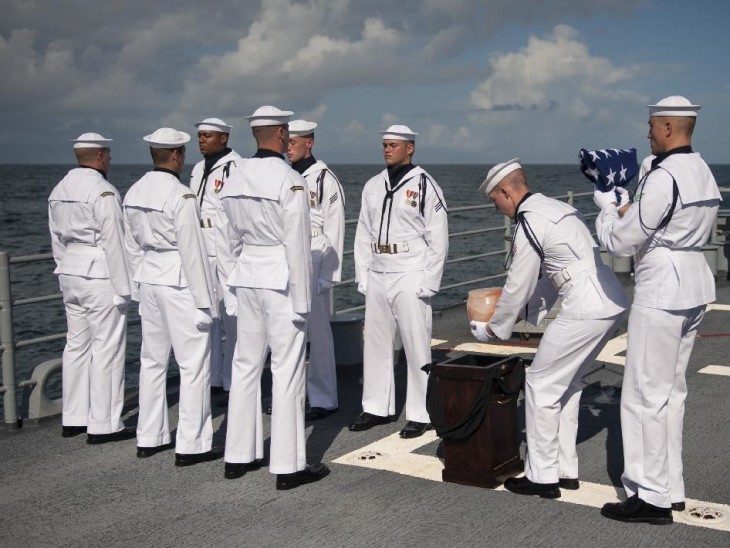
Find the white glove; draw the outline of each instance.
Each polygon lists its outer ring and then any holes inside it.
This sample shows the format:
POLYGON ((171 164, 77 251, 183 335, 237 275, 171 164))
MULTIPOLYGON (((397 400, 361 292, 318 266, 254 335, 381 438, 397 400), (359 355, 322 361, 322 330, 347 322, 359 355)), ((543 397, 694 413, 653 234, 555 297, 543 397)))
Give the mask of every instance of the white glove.
POLYGON ((225 309, 225 313, 230 317, 237 317, 237 302, 233 302, 232 304, 226 306, 225 309))
POLYGON ((194 320, 195 325, 198 330, 202 332, 206 332, 209 331, 212 323, 212 318, 210 310, 211 309, 206 308, 202 309, 196 309, 194 320))
POLYGON ((292 316, 292 322, 295 323, 303 323, 307 321, 307 315, 305 314, 299 314, 293 311, 292 316))
POLYGON ((320 294, 329 290, 334 286, 334 282, 329 280, 319 279, 318 278, 316 293, 320 294))
POLYGON ((360 282, 359 281, 357 290, 360 294, 365 295, 366 295, 366 282, 360 282))
POLYGON ((430 289, 421 287, 417 290, 416 294, 419 299, 428 299, 434 296, 435 296, 436 292, 430 289))
POLYGON ((486 343, 495 338, 494 336, 489 334, 487 330, 487 323, 474 320, 473 319, 470 323, 471 332, 473 336, 480 341, 486 343))
POLYGON ((615 191, 619 198, 618 207, 624 206, 630 203, 630 198, 629 193, 627 189, 623 187, 615 187, 615 191))
POLYGON ((129 295, 123 296, 117 295, 113 295, 113 305, 119 308, 127 308, 131 301, 131 297, 129 295))
POLYGON ((596 189, 594 184, 594 203, 602 210, 609 206, 609 205, 614 204, 617 202, 616 196, 614 190, 606 192, 602 192, 596 189))

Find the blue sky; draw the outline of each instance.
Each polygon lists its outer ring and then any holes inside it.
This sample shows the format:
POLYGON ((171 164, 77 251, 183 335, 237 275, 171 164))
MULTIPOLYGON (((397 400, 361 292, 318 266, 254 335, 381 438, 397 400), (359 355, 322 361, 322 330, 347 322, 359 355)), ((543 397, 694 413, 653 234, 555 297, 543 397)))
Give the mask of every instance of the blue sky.
MULTIPOLYGON (((415 163, 494 163, 518 156, 526 163, 574 163, 579 148, 637 148, 640 156, 648 153, 645 105, 669 95, 684 95, 703 106, 693 145, 711 163, 730 163, 730 85, 729 40, 730 3, 706 0, 692 2, 669 0, 399 0, 278 0, 198 2, 167 0, 155 1, 17 0, 5 3, 0 29, 0 115, 0 163, 70 163, 73 158, 68 140, 88 130, 113 138, 113 162, 147 164, 149 156, 141 137, 164 125, 195 133, 194 122, 213 115, 233 124, 232 144, 241 154, 250 155, 255 148, 244 117, 262 104, 272 104, 319 123, 314 154, 330 163, 381 163, 379 129, 401 122, 419 133, 415 163)), ((198 160, 196 143, 191 143, 189 161, 198 160)))

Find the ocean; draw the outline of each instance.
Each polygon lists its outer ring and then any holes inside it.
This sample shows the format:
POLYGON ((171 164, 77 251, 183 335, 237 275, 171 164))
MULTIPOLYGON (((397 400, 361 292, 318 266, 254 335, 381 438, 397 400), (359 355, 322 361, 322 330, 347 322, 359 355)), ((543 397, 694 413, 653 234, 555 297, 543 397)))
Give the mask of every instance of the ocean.
MULTIPOLYGON (((47 197, 54 186, 72 166, 68 165, 44 165, 38 166, 0 165, 0 182, 4 190, 0 208, 0 250, 9 252, 11 257, 51 252, 47 225, 47 197)), ((448 209, 488 204, 486 197, 477 190, 491 165, 422 165, 442 187, 448 209)), ((14 310, 14 325, 16 341, 65 331, 65 317, 62 302, 58 300, 19 307, 14 310)), ((580 172, 576 165, 527 165, 525 169, 531 190, 548 195, 562 195, 569 191, 586 192, 593 189, 580 172)), ((12 295, 15 300, 59 292, 52 260, 39 263, 20 264, 11 266, 12 295)), ((365 182, 383 169, 383 165, 336 165, 332 167, 342 184, 346 195, 346 219, 357 219, 360 207, 360 192, 365 182)), ((496 256, 447 265, 444 275, 443 286, 503 272, 503 256, 496 256)), ((449 233, 503 226, 503 218, 491 205, 484 209, 449 213, 449 233)), ((453 238, 450 242, 449 259, 503 249, 503 232, 496 232, 453 238)), ((17 349, 16 356, 17 382, 30 378, 31 370, 42 361, 61 356, 63 340, 17 349)), ((147 165, 112 165, 108 180, 123 193, 151 167, 147 165)), ((129 327, 126 376, 128 384, 136 385, 139 367, 139 325, 129 327)), ((335 311, 364 304, 364 298, 357 293, 353 284, 334 290, 335 311)), ((434 309, 465 301, 468 290, 485 285, 476 284, 444 291, 434 298, 434 309)), ((720 186, 730 187, 730 165, 711 166, 720 186)), ((589 196, 575 199, 574 205, 586 214, 597 212, 589 196)), ((351 254, 344 259, 343 280, 355 277, 351 254)), ((345 250, 352 250, 355 228, 354 224, 347 226, 345 250)), ((187 183, 192 165, 183 172, 182 181, 187 183)), ((52 395, 59 387, 52 382, 48 390, 52 395)), ((136 318, 136 305, 130 311, 130 318, 136 318)))

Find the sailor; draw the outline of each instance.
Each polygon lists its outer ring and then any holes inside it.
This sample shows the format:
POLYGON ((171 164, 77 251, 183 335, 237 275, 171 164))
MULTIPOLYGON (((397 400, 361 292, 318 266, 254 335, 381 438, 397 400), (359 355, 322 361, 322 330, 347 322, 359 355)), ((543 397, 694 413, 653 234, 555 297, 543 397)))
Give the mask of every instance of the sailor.
POLYGON ((125 244, 134 280, 140 287, 132 296, 140 302, 139 308, 142 324, 139 388, 138 446, 137 457, 145 458, 172 447, 169 427, 166 394, 166 380, 171 348, 180 369, 179 415, 175 445, 175 466, 187 466, 220 458, 223 451, 212 448, 212 427, 210 401, 210 327, 217 312, 212 277, 200 221, 197 196, 180 182, 189 134, 170 128, 161 128, 143 138, 149 145, 154 167, 130 188, 124 199, 125 244))
POLYGON ((67 318, 67 339, 62 360, 62 437, 72 437, 87 432, 87 443, 94 444, 134 438, 134 428, 125 428, 121 419, 124 397, 124 381, 127 310, 131 292, 126 259, 124 254, 121 203, 119 191, 106 180, 111 161, 110 144, 112 140, 95 133, 85 133, 72 141, 78 165, 63 178, 50 194, 48 214, 52 248, 67 318))
POLYGON ((439 290, 448 249, 448 225, 446 204, 440 187, 425 170, 412 164, 416 134, 405 125, 394 125, 381 132, 386 169, 365 183, 355 241, 355 266, 359 292, 366 296, 362 412, 349 426, 350 431, 362 431, 387 422, 395 412, 394 368, 393 347, 395 336, 399 331, 407 359, 406 426, 399 432, 402 438, 420 437, 431 425, 426 406, 427 373, 420 368, 431 362, 432 298, 439 290))
POLYGON ((193 167, 190 182, 190 189, 196 194, 201 216, 201 225, 214 282, 214 287, 219 318, 214 320, 211 329, 211 393, 225 393, 218 403, 224 403, 230 388, 231 376, 231 365, 236 342, 236 318, 226 313, 223 301, 223 291, 228 290, 221 283, 217 271, 214 221, 220 202, 219 195, 225 184, 232 169, 241 158, 228 144, 231 127, 219 118, 207 118, 196 124, 199 148, 204 158, 193 167), (226 335, 225 352, 222 347, 222 331, 226 335))
POLYGON ((525 173, 518 157, 493 167, 480 187, 501 213, 516 221, 511 250, 507 262, 507 279, 493 315, 488 322, 471 321, 473 335, 482 342, 510 338, 515 323, 521 317, 535 324, 542 321, 559 296, 562 302, 561 310, 545 331, 531 365, 526 371, 525 392, 526 437, 525 476, 504 481, 505 488, 517 494, 554 498, 561 497, 560 488, 579 489, 576 443, 580 400, 583 387, 583 378, 606 343, 618 327, 627 306, 626 294, 614 273, 601 262, 600 251, 578 211, 568 204, 529 190, 525 173))
POLYGON ((628 498, 625 502, 605 504, 600 512, 607 518, 629 522, 672 523, 672 510, 684 511, 685 495, 681 452, 684 410, 687 393, 685 374, 697 331, 707 304, 715 301, 715 282, 701 249, 711 235, 721 196, 714 177, 700 154, 692 150, 691 139, 700 107, 682 96, 670 96, 649 107, 649 140, 653 157, 649 170, 640 180, 634 200, 626 209, 618 210, 614 199, 602 192, 594 192, 594 200, 601 210, 596 222, 598 239, 614 257, 635 257, 635 292, 628 323, 628 344, 621 402, 621 421, 624 457, 623 484, 628 498))
POLYGON ((310 421, 321 419, 337 411, 338 404, 336 368, 333 339, 330 324, 330 289, 341 280, 341 274, 345 227, 345 200, 342 186, 334 174, 323 161, 315 159, 312 153, 316 123, 303 120, 295 120, 289 123, 289 141, 287 155, 293 169, 302 175, 306 181, 311 223, 311 250, 313 273, 312 305, 307 324, 310 351, 307 372, 307 393, 310 407, 305 416, 305 420, 310 421))
POLYGON ((277 475, 276 486, 281 491, 323 479, 330 471, 324 464, 307 467, 304 424, 306 323, 311 305, 311 284, 310 221, 305 180, 283 160, 289 142, 288 123, 292 112, 265 105, 248 117, 258 149, 253 157, 238 164, 220 195, 222 205, 216 224, 216 239, 219 264, 225 283, 235 290, 235 301, 231 292, 224 293, 227 308, 238 312, 238 342, 234 359, 228 413, 224 475, 227 479, 235 479, 262 465, 260 383, 267 350, 271 349, 272 405, 269 471, 277 475))

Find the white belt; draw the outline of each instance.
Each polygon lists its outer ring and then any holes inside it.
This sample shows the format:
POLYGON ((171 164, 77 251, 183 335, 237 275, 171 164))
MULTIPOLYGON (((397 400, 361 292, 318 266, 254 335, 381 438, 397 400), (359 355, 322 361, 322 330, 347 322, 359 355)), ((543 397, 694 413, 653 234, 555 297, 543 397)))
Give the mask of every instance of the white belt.
POLYGON ((105 253, 103 248, 91 244, 75 243, 70 243, 66 246, 69 251, 73 250, 74 253, 81 254, 97 255, 105 253))
POLYGON ((591 269, 595 269, 598 265, 595 257, 591 256, 575 262, 562 269, 556 273, 550 276, 550 278, 556 287, 558 290, 567 282, 580 273, 591 269))
POLYGON ((405 253, 409 252, 409 242, 398 242, 396 243, 386 244, 382 245, 375 243, 371 243, 371 250, 377 254, 392 254, 405 253))
POLYGON ((311 230, 311 236, 312 238, 320 236, 323 233, 320 227, 312 227, 311 230))
POLYGON ((213 219, 209 218, 202 218, 200 222, 201 227, 204 228, 213 228, 214 224, 213 219))

